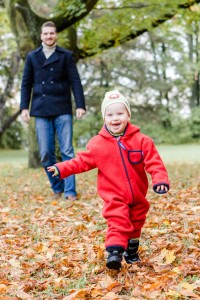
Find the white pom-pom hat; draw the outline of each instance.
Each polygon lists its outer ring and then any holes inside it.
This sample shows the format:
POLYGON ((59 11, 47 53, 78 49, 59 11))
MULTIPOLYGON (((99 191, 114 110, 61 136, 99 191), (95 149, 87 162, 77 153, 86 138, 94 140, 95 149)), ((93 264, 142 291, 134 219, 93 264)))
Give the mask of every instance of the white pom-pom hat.
POLYGON ((126 107, 130 116, 131 116, 130 104, 129 103, 127 99, 117 90, 111 90, 113 91, 106 92, 105 96, 102 102, 101 109, 101 111, 103 119, 104 119, 105 115, 105 111, 108 105, 109 106, 110 104, 119 103, 123 103, 126 107))

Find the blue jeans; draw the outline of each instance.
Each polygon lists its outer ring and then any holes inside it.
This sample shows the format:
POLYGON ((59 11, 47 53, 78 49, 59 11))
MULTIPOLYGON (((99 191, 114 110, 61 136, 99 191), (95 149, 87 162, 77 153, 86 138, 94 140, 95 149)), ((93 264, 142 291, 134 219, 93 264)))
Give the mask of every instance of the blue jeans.
POLYGON ((53 117, 46 118, 36 117, 36 131, 38 142, 41 163, 45 170, 51 185, 53 192, 56 193, 64 192, 64 196, 65 198, 70 195, 75 196, 77 195, 75 185, 75 176, 71 175, 63 180, 59 180, 53 176, 52 178, 52 173, 47 172, 47 167, 53 165, 57 162, 55 152, 55 134, 57 134, 62 160, 63 161, 72 159, 74 156, 74 150, 72 144, 72 137, 73 133, 72 126, 72 115, 66 114, 53 117))

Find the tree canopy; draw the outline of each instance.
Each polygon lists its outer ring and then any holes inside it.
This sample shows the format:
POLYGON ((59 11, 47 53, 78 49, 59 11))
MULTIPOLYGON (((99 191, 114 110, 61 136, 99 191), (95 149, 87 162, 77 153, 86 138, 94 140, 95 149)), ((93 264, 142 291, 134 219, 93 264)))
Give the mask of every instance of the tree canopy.
MULTIPOLYGON (((59 35, 58 44, 74 51, 75 57, 80 63, 85 93, 92 118, 88 124, 88 130, 95 134, 101 120, 97 114, 99 102, 106 89, 118 86, 124 88, 128 96, 132 93, 137 101, 137 108, 132 104, 133 109, 143 109, 142 105, 145 103, 145 110, 148 111, 148 116, 156 112, 159 118, 151 118, 155 121, 160 119, 165 128, 172 125, 170 113, 182 109, 185 103, 192 108, 198 106, 200 97, 199 69, 200 65, 199 58, 199 6, 200 0, 178 0, 170 1, 150 0, 146 1, 122 0, 115 1, 109 0, 86 0, 49 0, 48 3, 41 0, 4 0, 0 5, 4 3, 17 44, 20 57, 24 59, 28 51, 40 45, 40 27, 42 23, 48 20, 55 22, 59 35), (141 106, 141 97, 144 101, 141 106), (174 74, 169 76, 169 71, 174 74)), ((1 132, 19 115, 19 111, 1 124, 1 132)), ((0 115, 5 115, 5 107, 7 94, 3 92, 1 100, 0 115)), ((8 82, 14 82, 16 72, 20 76, 21 72, 13 71, 11 67, 8 73, 8 82)), ((8 64, 15 57, 11 52, 5 51, 8 64)), ((194 121, 198 117, 198 113, 194 112, 194 121)), ((145 117, 143 122, 148 123, 145 117)), ((4 69, 4 78, 6 73, 4 69)))
MULTIPOLYGON (((162 0, 148 0, 148 2, 141 0, 134 1, 132 0, 111 1, 99 0, 74 0, 66 1, 62 0, 54 1, 56 0, 49 1, 49 8, 44 9, 44 3, 39 0, 30 1, 26 0, 4 0, 12 24, 12 28, 16 35, 21 55, 23 56, 27 50, 35 46, 40 42, 40 38, 39 33, 41 24, 47 20, 55 22, 59 33, 69 29, 74 25, 78 31, 78 39, 71 38, 71 43, 76 41, 76 47, 71 47, 76 49, 77 58, 83 58, 94 55, 108 48, 122 44, 137 37, 143 33, 150 30, 174 16, 181 10, 189 9, 193 5, 200 2, 200 0, 178 0, 174 1, 162 0)), ((70 41, 64 41, 69 47, 70 41)))

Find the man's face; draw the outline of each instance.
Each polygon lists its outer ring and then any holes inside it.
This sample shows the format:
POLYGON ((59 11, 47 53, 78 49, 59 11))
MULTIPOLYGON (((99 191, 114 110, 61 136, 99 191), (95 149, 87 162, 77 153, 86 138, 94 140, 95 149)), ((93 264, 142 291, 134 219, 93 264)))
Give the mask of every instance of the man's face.
POLYGON ((52 46, 56 43, 57 39, 57 33, 55 28, 53 27, 52 27, 46 26, 48 27, 43 27, 42 30, 41 35, 41 39, 44 44, 48 46, 52 46))

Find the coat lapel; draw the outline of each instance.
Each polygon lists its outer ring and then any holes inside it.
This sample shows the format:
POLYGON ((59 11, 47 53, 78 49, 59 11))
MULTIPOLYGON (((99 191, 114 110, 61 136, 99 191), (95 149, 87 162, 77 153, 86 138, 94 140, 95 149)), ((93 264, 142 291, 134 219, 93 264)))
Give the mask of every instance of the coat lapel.
POLYGON ((35 61, 34 61, 38 68, 41 68, 45 62, 46 60, 44 53, 42 51, 39 51, 35 52, 35 61))
POLYGON ((45 67, 50 64, 56 62, 54 61, 58 61, 60 58, 59 52, 55 51, 47 60, 42 50, 42 46, 41 48, 37 49, 37 51, 35 51, 35 62, 39 68, 45 67))
POLYGON ((54 61, 58 61, 60 58, 59 53, 55 51, 48 59, 47 58, 43 64, 43 68, 44 67, 50 64, 56 62, 54 61))

